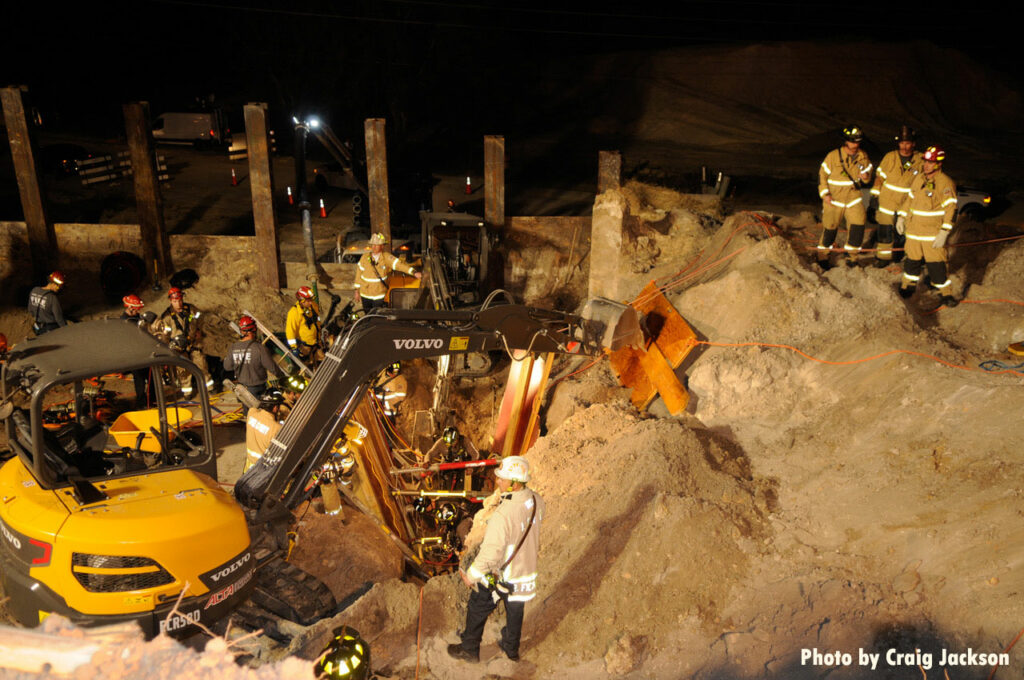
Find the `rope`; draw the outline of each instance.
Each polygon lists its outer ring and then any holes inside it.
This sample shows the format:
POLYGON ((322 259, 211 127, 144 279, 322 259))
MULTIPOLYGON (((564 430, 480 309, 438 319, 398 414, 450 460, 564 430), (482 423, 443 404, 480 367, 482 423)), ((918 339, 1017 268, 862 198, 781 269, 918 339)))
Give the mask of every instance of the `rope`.
MULTIPOLYGON (((1017 642, 1024 634, 1024 629, 1022 629, 1010 644, 1004 651, 1007 655, 1017 642)), ((998 661, 993 667, 989 675, 987 680, 992 680, 999 666, 998 661)))

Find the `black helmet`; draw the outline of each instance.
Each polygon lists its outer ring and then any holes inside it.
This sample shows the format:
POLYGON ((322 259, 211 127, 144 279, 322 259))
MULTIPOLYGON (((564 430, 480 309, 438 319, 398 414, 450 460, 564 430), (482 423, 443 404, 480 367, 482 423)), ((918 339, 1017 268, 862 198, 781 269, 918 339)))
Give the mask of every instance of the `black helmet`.
POLYGON ((333 639, 327 646, 314 667, 317 678, 328 678, 342 680, 366 680, 370 675, 370 647, 361 637, 357 631, 348 626, 343 626, 335 630, 335 635, 333 639))
POLYGON ((185 351, 188 346, 188 337, 184 334, 177 334, 171 338, 170 343, 169 342, 171 348, 178 351, 185 351))
POLYGON ((449 446, 454 445, 457 441, 459 437, 459 431, 454 426, 450 426, 445 428, 442 437, 445 443, 449 446))
POLYGON ((907 141, 911 142, 916 141, 916 131, 911 127, 903 124, 895 138, 896 143, 907 141))
POLYGON ((843 129, 843 135, 845 140, 860 143, 863 139, 863 131, 858 125, 849 125, 843 129))
POLYGON ((396 376, 400 373, 401 369, 401 361, 395 361, 389 365, 386 369, 386 375, 390 377, 396 376))
POLYGON ((280 389, 272 388, 267 390, 260 396, 259 401, 261 407, 269 409, 284 403, 284 394, 280 389))

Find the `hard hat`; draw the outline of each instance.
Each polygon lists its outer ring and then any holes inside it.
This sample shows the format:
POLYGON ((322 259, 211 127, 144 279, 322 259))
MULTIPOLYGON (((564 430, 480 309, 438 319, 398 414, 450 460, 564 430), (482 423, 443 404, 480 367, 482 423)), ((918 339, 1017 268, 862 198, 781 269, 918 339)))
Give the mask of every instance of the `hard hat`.
POLYGON ((860 143, 863 138, 863 131, 859 126, 853 125, 849 125, 843 129, 844 140, 860 143))
POLYGON ((239 318, 238 325, 241 332, 245 334, 255 331, 257 327, 255 320, 250 315, 244 315, 239 318))
POLYGON ((399 374, 401 370, 401 361, 396 361, 387 366, 386 373, 389 377, 394 376, 399 374))
POLYGON ((907 141, 912 142, 916 140, 916 132, 911 126, 903 125, 894 139, 897 143, 907 141))
POLYGON ((387 241, 385 237, 382 233, 378 232, 372 235, 369 241, 370 245, 385 245, 387 241))
POLYGON ((495 473, 496 476, 503 479, 525 483, 529 481, 530 477, 529 463, 526 459, 520 456, 510 456, 502 459, 500 466, 495 473))
POLYGON ((171 338, 170 343, 170 347, 175 350, 183 351, 187 348, 188 344, 188 337, 184 334, 178 334, 171 338))
POLYGON ((141 320, 147 324, 152 324, 157 318, 155 313, 151 311, 146 311, 139 315, 141 320))
POLYGON ((370 647, 352 627, 343 626, 335 630, 335 635, 333 639, 327 646, 314 667, 317 677, 344 680, 366 680, 370 675, 370 647))
POLYGON ((261 407, 269 409, 280 405, 285 401, 283 392, 280 389, 272 388, 265 391, 259 398, 259 403, 261 407))
POLYGON ((63 273, 59 270, 55 270, 49 274, 48 278, 48 282, 57 284, 59 286, 63 286, 65 282, 65 277, 63 273))
POLYGON ((2 333, 0 333, 0 353, 5 353, 8 349, 8 341, 6 336, 2 333))
POLYGON ((168 291, 168 298, 172 300, 177 299, 183 299, 183 292, 180 288, 176 287, 171 287, 168 291))
POLYGON ((140 309, 145 306, 145 304, 140 297, 134 294, 125 295, 122 300, 126 309, 140 309))
POLYGON ((308 380, 300 375, 292 375, 287 378, 287 382, 290 388, 295 392, 301 392, 305 390, 308 385, 308 380))
POLYGON ((933 146, 929 146, 923 154, 924 160, 934 162, 943 162, 945 158, 945 151, 941 147, 933 146))
POLYGON ((454 445, 457 441, 460 433, 454 426, 450 426, 445 428, 442 436, 443 440, 446 444, 450 446, 454 445))
POLYGON ((297 299, 304 300, 308 300, 313 299, 314 295, 312 288, 304 285, 298 288, 296 295, 297 299))

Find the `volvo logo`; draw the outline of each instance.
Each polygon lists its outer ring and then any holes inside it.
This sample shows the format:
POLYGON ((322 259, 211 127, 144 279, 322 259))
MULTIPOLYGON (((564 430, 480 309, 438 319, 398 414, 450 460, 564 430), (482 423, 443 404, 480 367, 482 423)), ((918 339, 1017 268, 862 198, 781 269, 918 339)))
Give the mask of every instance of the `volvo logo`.
POLYGON ((12 544, 16 550, 21 550, 21 543, 19 539, 8 529, 6 525, 0 522, 0 531, 3 534, 4 538, 12 544))
POLYGON ((210 577, 214 582, 218 582, 221 579, 228 576, 238 570, 239 568, 250 560, 251 554, 247 552, 244 556, 237 560, 233 563, 223 568, 216 573, 211 575, 210 577))
POLYGON ((393 339, 396 349, 440 349, 444 346, 443 339, 393 339))

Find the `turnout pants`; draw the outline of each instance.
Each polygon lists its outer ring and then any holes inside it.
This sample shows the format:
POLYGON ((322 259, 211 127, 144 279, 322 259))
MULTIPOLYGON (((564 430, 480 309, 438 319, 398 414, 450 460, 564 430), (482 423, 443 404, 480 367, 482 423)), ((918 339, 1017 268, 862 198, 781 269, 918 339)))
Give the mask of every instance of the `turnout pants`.
POLYGON ((822 260, 827 260, 832 246, 835 241, 839 225, 845 220, 849 231, 844 249, 846 253, 852 260, 856 260, 862 247, 866 217, 866 211, 859 197, 853 205, 840 207, 835 202, 823 205, 822 221, 823 225, 823 232, 817 247, 817 259, 822 260))
POLYGON ((461 645, 467 652, 478 654, 485 624, 487 619, 497 606, 495 595, 505 604, 506 624, 502 629, 499 645, 506 654, 513 657, 518 655, 525 606, 524 602, 508 601, 508 594, 486 588, 480 584, 470 594, 465 628, 461 636, 461 645))

